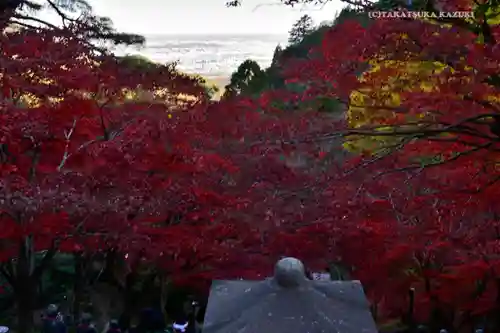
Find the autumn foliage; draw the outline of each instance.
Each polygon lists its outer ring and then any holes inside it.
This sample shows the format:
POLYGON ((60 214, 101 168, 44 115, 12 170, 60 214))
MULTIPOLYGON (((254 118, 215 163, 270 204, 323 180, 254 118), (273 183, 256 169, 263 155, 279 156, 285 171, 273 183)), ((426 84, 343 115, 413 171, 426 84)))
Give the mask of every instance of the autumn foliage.
POLYGON ((1 36, 0 183, 0 247, 1 270, 17 297, 20 324, 30 325, 26 313, 33 310, 33 287, 56 252, 114 251, 126 256, 131 264, 138 258, 149 261, 172 279, 195 282, 215 278, 258 278, 268 274, 273 261, 285 254, 299 257, 315 270, 335 262, 347 268, 353 277, 362 280, 379 322, 400 317, 405 324, 415 321, 430 323, 433 327, 464 329, 482 320, 495 329, 494 314, 500 310, 499 215, 496 203, 500 177, 498 169, 499 115, 499 28, 492 24, 479 32, 458 26, 420 20, 375 20, 365 27, 352 20, 331 28, 319 49, 312 50, 310 58, 283 65, 288 84, 301 88, 266 91, 256 98, 236 97, 218 103, 210 102, 198 81, 176 71, 174 66, 131 67, 109 55, 97 54, 70 31, 36 33, 27 30, 1 36), (317 99, 335 99, 345 106, 346 114, 318 113, 317 99), (139 89, 151 92, 153 99, 125 99, 125 92, 139 89), (414 313, 409 313, 408 291, 415 292, 414 313), (41 252, 44 258, 38 266, 29 263, 41 252), (188 95, 194 98, 180 102, 179 97, 188 95))
POLYGON ((327 120, 305 114, 266 113, 252 100, 215 104, 207 100, 204 87, 195 79, 179 73, 171 66, 155 66, 138 70, 119 62, 111 55, 99 55, 74 38, 71 31, 39 33, 22 31, 2 36, 1 158, 1 244, 2 272, 16 296, 20 331, 29 330, 37 283, 56 253, 107 252, 119 253, 133 265, 138 257, 155 263, 164 274, 174 279, 256 276, 282 253, 270 246, 282 228, 293 229, 322 211, 315 201, 329 183, 305 172, 302 161, 310 163, 318 157, 320 147, 313 143, 294 145, 295 136, 326 133, 332 128, 327 120), (158 92, 152 100, 132 100, 123 98, 126 89, 158 92), (187 101, 177 99, 181 94, 196 97, 187 101), (37 256, 43 257, 37 265, 32 264, 37 256))
POLYGON ((360 195, 371 197, 373 202, 363 207, 366 213, 361 220, 349 219, 353 225, 342 230, 344 237, 337 250, 356 270, 355 276, 362 280, 380 315, 405 315, 408 308, 408 290, 415 289, 415 318, 421 321, 434 320, 435 327, 464 328, 485 320, 492 330, 499 330, 493 316, 499 310, 498 211, 496 200, 498 193, 498 118, 500 93, 498 82, 500 51, 498 46, 499 28, 494 25, 483 27, 479 34, 458 26, 420 20, 374 20, 367 29, 352 21, 333 28, 312 59, 289 71, 290 80, 312 82, 300 97, 305 101, 319 94, 335 97, 344 102, 348 110, 345 125, 337 132, 347 139, 346 146, 360 155, 345 166, 360 184, 360 195))

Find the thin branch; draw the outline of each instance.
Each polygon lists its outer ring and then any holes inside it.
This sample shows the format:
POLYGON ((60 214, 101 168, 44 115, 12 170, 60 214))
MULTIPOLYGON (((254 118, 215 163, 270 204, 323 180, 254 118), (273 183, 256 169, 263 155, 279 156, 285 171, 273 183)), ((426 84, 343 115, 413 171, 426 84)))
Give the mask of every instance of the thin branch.
POLYGON ((36 30, 43 30, 43 27, 39 27, 32 25, 29 24, 24 22, 18 21, 12 19, 9 21, 13 24, 18 25, 25 28, 36 30))
MULTIPOLYGON (((26 20, 36 22, 44 25, 58 31, 62 29, 50 23, 43 20, 37 18, 16 13, 11 17, 18 19, 26 20)), ((39 27, 42 28, 44 27, 39 27)))
POLYGON ((69 22, 75 23, 79 21, 74 19, 73 19, 67 16, 54 2, 50 0, 46 0, 49 4, 51 8, 53 8, 60 17, 62 21, 64 27, 68 27, 66 25, 66 21, 71 21, 69 22))
POLYGON ((0 273, 14 289, 15 288, 17 284, 14 277, 11 272, 8 271, 5 265, 6 264, 1 264, 0 267, 0 273))
POLYGON ((373 158, 357 166, 346 171, 346 175, 352 174, 355 171, 373 164, 391 155, 396 151, 402 149, 408 142, 413 140, 413 138, 409 139, 407 139, 400 143, 396 144, 392 146, 381 148, 382 149, 386 151, 385 153, 381 154, 379 154, 373 158))
POLYGON ((69 153, 69 149, 71 137, 75 129, 77 123, 77 119, 75 118, 72 125, 71 129, 68 131, 64 131, 65 140, 66 140, 65 148, 62 159, 57 169, 59 171, 62 169, 66 162, 70 154, 69 153))
POLYGON ((277 3, 273 3, 257 4, 252 10, 252 12, 256 12, 258 10, 262 7, 267 6, 283 6, 283 3, 279 2, 277 3))
MULTIPOLYGON (((428 129, 422 130, 422 128, 410 129, 400 129, 403 127, 407 127, 413 123, 410 123, 392 126, 384 125, 361 127, 357 129, 350 129, 312 138, 304 139, 307 141, 311 140, 318 141, 341 137, 356 136, 375 136, 380 137, 382 136, 391 137, 415 135, 421 137, 425 137, 433 135, 439 135, 449 133, 464 134, 462 130, 458 129, 464 124, 471 121, 473 123, 485 118, 494 117, 499 115, 495 113, 485 113, 487 114, 482 114, 463 119, 455 123, 449 125, 437 122, 434 126, 443 126, 440 128, 428 129), (386 130, 388 127, 392 127, 391 131, 386 130)), ((490 136, 486 137, 491 140, 497 140, 495 137, 490 136)), ((415 126, 420 122, 414 122, 415 126)))
POLYGON ((411 171, 423 168, 427 169, 433 167, 439 166, 447 163, 455 161, 462 157, 470 155, 482 149, 486 149, 494 143, 489 142, 469 150, 463 152, 459 152, 452 157, 441 161, 435 162, 426 163, 425 165, 420 164, 418 165, 412 165, 408 166, 379 172, 373 178, 378 178, 388 174, 407 171, 411 171))
POLYGON ((54 241, 49 249, 47 250, 40 263, 34 270, 32 276, 34 280, 35 281, 39 281, 38 280, 41 276, 52 260, 57 253, 58 252, 58 248, 57 241, 54 241))

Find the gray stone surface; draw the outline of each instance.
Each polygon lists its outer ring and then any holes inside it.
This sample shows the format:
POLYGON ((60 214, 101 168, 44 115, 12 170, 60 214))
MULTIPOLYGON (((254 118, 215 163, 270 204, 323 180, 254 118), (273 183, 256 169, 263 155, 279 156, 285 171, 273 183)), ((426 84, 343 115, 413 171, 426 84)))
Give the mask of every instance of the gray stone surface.
POLYGON ((286 258, 281 260, 275 265, 275 277, 261 281, 214 281, 211 290, 204 325, 203 333, 282 333, 307 333, 378 333, 369 309, 369 305, 359 281, 317 281, 309 280, 305 277, 303 264, 295 258, 286 258))
POLYGON ((282 287, 289 288, 298 287, 306 283, 305 267, 301 261, 295 258, 284 258, 278 261, 275 266, 274 277, 275 281, 282 287))

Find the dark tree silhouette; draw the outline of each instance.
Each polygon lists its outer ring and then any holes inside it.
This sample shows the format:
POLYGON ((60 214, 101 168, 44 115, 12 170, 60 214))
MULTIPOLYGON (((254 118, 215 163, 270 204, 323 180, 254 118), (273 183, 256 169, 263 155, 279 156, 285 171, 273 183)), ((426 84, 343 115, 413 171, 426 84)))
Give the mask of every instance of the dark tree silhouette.
POLYGON ((252 92, 254 86, 259 84, 261 82, 260 78, 264 76, 265 74, 260 67, 257 62, 251 60, 247 60, 240 64, 240 65, 236 71, 231 75, 230 83, 226 85, 224 94, 222 98, 229 98, 243 93, 252 92))
POLYGON ((114 44, 125 44, 129 45, 138 44, 143 44, 145 40, 144 37, 139 35, 119 32, 114 29, 112 22, 109 18, 96 15, 93 13, 92 6, 85 0, 44 0, 41 2, 37 2, 29 0, 2 0, 0 3, 0 31, 8 27, 34 29, 61 29, 61 27, 72 28, 77 29, 82 39, 98 41, 112 42, 114 44), (44 9, 49 10, 57 14, 61 21, 61 24, 48 22, 37 17, 37 13, 44 9))
POLYGON ((271 67, 273 67, 279 65, 279 63, 283 50, 281 46, 282 45, 277 45, 273 54, 272 62, 271 63, 271 67))
POLYGON ((305 36, 309 35, 310 33, 314 31, 314 24, 313 20, 309 15, 305 14, 294 24, 289 32, 289 38, 288 40, 290 44, 298 44, 303 40, 305 36))

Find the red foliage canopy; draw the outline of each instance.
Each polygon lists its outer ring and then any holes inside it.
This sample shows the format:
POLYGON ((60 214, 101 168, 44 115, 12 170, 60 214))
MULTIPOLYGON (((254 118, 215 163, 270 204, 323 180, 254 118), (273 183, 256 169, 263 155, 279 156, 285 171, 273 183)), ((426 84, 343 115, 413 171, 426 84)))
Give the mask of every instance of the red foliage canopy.
POLYGON ((144 73, 124 66, 111 57, 97 56, 69 35, 21 33, 2 36, 2 59, 5 69, 2 75, 2 162, 1 166, 2 256, 4 260, 18 256, 19 247, 11 245, 32 236, 37 251, 52 247, 55 240, 60 251, 117 249, 132 259, 139 255, 156 261, 167 272, 178 277, 195 274, 207 276, 255 276, 268 269, 278 256, 291 253, 316 259, 325 250, 319 246, 305 254, 298 253, 303 242, 288 243, 286 249, 279 239, 284 230, 292 231, 304 224, 317 224, 330 214, 331 196, 323 196, 335 174, 326 174, 316 162, 327 163, 323 146, 310 142, 296 144, 296 138, 327 133, 331 130, 331 121, 316 115, 262 109, 263 100, 239 100, 218 104, 206 103, 202 89, 169 66, 156 66, 144 73), (167 88, 166 103, 124 102, 119 98, 123 88, 146 89, 167 88), (179 93, 198 96, 194 103, 178 105, 173 102, 179 93), (27 95, 43 98, 39 105, 28 107, 18 101, 27 95))
POLYGON ((494 203, 498 193, 497 136, 490 122, 498 110, 498 86, 490 82, 498 72, 499 45, 476 44, 473 33, 419 21, 379 20, 366 29, 351 21, 333 28, 314 57, 289 69, 290 81, 309 83, 305 92, 269 91, 254 99, 239 98, 216 104, 206 102, 202 88, 170 66, 159 66, 140 72, 123 66, 112 57, 99 57, 69 35, 20 33, 1 36, 2 90, 0 117, 0 161, 1 259, 6 260, 20 255, 19 241, 33 239, 36 251, 56 246, 61 251, 117 249, 131 258, 141 256, 153 261, 174 277, 255 277, 265 273, 280 255, 293 255, 305 260, 312 268, 320 268, 330 261, 343 261, 364 284, 371 299, 389 316, 405 310, 407 289, 416 288, 419 314, 424 318, 433 309, 490 313, 497 309, 498 253, 498 209, 494 203), (372 128, 349 129, 335 118, 304 110, 289 111, 318 96, 336 97, 346 102, 353 89, 372 87, 394 73, 387 65, 361 83, 357 76, 366 69, 368 59, 410 61, 442 61, 454 69, 439 73, 438 88, 431 91, 416 90, 403 94, 398 112, 404 115, 380 124, 394 128, 390 135, 404 138, 391 154, 364 156, 343 164, 353 170, 341 170, 337 151, 340 143, 333 131, 344 130, 344 134, 381 135, 372 128), (124 102, 119 98, 123 88, 168 89, 164 103, 124 102), (425 114, 422 123, 430 126, 405 126, 409 115, 425 114), (40 97, 43 101, 31 107, 19 103, 20 96, 40 97), (179 105, 176 100, 180 93, 197 96, 192 103, 179 105), (431 157, 433 162, 423 162, 423 157, 431 157))
MULTIPOLYGON (((179 74, 172 66, 157 66, 154 72, 135 72, 122 66, 112 57, 97 56, 87 47, 71 37, 73 33, 47 32, 43 34, 24 31, 1 36, 2 87, 1 114, 1 148, 2 224, 6 239, 13 242, 33 234, 40 249, 49 246, 56 236, 64 249, 76 246, 74 237, 78 235, 91 239, 95 236, 118 238, 117 230, 132 232, 126 217, 139 209, 144 198, 163 188, 167 180, 163 173, 175 163, 159 137, 168 125, 168 111, 182 111, 181 107, 174 103, 178 95, 187 93, 198 98, 193 103, 204 104, 204 89, 186 76, 179 74), (164 104, 124 103, 119 98, 125 88, 168 89, 164 104), (23 102, 23 98, 36 103, 30 107, 23 102), (61 222, 56 218, 61 214, 61 222)), ((16 247, 4 245, 3 258, 13 257, 16 247)), ((143 211, 145 215, 154 211, 152 207, 143 211)))
MULTIPOLYGON (((374 199, 363 208, 362 220, 351 220, 351 225, 341 228, 342 237, 337 249, 347 263, 356 269, 355 276, 362 280, 372 300, 378 303, 385 314, 402 314, 407 308, 407 292, 412 286, 417 292, 417 308, 420 318, 429 318, 429 312, 438 309, 444 313, 443 320, 466 320, 467 315, 488 315, 498 310, 499 252, 499 211, 496 202, 499 190, 497 117, 500 110, 498 78, 500 51, 498 44, 478 43, 476 35, 462 28, 415 20, 375 20, 367 29, 353 21, 332 28, 321 46, 307 62, 289 69, 290 81, 310 82, 309 87, 300 97, 303 101, 322 95, 338 98, 348 104, 351 91, 368 88, 375 92, 383 80, 398 74, 383 61, 433 61, 443 63, 449 67, 440 73, 429 74, 436 85, 432 91, 416 88, 401 95, 401 103, 394 111, 394 118, 382 118, 377 126, 386 127, 383 133, 370 126, 352 129, 343 124, 338 125, 344 135, 384 136, 402 138, 388 151, 355 159, 347 166, 353 169, 354 182, 364 183, 359 195, 374 199), (381 70, 366 75, 362 82, 358 75, 367 69, 368 60, 377 60, 381 70), (424 115, 416 126, 409 123, 417 115, 424 115)), ((500 31, 498 26, 491 26, 492 35, 498 40, 500 31)))

